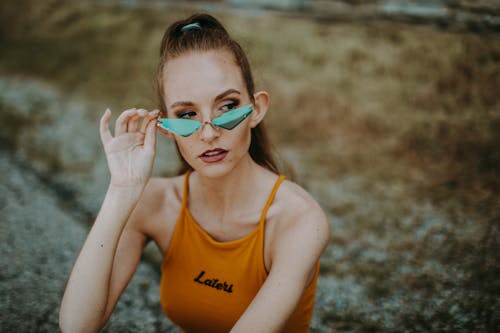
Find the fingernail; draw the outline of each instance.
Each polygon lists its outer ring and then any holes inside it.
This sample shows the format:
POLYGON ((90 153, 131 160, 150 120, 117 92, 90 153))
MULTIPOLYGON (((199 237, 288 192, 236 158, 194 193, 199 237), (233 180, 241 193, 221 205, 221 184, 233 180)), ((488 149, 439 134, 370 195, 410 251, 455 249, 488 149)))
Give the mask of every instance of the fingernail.
POLYGON ((108 108, 110 107, 106 108, 105 113, 111 112, 110 108, 108 108))

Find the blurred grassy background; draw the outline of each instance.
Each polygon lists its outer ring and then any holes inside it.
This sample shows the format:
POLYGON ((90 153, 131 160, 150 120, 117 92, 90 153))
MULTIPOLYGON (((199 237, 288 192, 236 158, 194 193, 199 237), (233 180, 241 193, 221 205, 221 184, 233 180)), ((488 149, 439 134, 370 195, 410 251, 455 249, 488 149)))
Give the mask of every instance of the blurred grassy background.
MULTIPOLYGON (((280 156, 295 168, 298 182, 310 190, 328 213, 332 226, 332 241, 322 259, 323 296, 319 298, 318 327, 328 330, 375 331, 417 331, 492 330, 499 325, 499 289, 500 153, 500 35, 493 33, 448 32, 429 26, 417 26, 375 21, 368 23, 328 23, 268 14, 252 15, 229 11, 215 13, 248 51, 259 88, 271 92, 272 108, 266 121, 280 156), (356 294, 357 287, 364 291, 343 306, 337 298, 339 292, 356 294)), ((159 43, 168 23, 193 12, 188 10, 131 8, 59 0, 37 1, 19 0, 0 4, 0 78, 13 82, 46 88, 66 100, 84 101, 86 106, 67 112, 48 108, 43 98, 32 100, 29 112, 4 97, 0 101, 1 147, 25 152, 35 166, 48 176, 82 179, 76 188, 90 179, 102 181, 104 164, 94 162, 102 159, 97 132, 97 120, 107 105, 116 111, 135 106, 157 107, 154 83, 159 43), (55 128, 72 121, 76 122, 64 136, 38 136, 42 127, 55 128), (57 148, 57 140, 82 141, 68 151, 57 148)), ((158 174, 172 174, 175 168, 168 164, 155 168, 158 174)))

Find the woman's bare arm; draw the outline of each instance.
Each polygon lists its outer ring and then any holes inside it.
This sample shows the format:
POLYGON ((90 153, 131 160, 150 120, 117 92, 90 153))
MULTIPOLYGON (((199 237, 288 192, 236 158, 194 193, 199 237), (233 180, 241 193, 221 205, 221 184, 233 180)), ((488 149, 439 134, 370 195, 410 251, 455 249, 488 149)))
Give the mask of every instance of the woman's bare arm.
POLYGON ((154 157, 155 141, 155 123, 156 113, 149 113, 144 110, 131 109, 121 113, 116 122, 115 137, 111 136, 109 129, 110 112, 108 110, 101 119, 100 131, 111 174, 111 182, 100 210, 77 259, 69 278, 62 300, 60 312, 60 326, 63 332, 96 332, 105 324, 118 299, 137 267, 146 237, 137 227, 130 217, 139 201, 150 176, 154 157), (142 117, 144 119, 140 127, 138 123, 142 117))
POLYGON ((277 231, 277 236, 273 248, 271 269, 265 282, 249 306, 230 332, 235 333, 253 332, 272 333, 281 332, 298 304, 303 292, 312 279, 319 257, 328 243, 330 235, 329 227, 324 214, 318 206, 313 205, 310 209, 291 220, 285 222, 277 231))

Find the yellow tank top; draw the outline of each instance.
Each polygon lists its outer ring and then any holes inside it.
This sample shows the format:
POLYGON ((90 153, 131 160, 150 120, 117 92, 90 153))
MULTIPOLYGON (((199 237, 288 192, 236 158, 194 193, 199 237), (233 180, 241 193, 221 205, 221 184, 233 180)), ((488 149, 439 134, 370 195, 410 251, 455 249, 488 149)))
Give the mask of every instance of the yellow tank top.
MULTIPOLYGON (((210 333, 229 332, 243 313, 259 290, 267 277, 264 261, 264 227, 266 214, 281 183, 285 177, 279 176, 262 212, 258 227, 242 238, 233 241, 221 242, 214 240, 192 217, 187 206, 189 172, 184 178, 184 189, 181 209, 169 247, 163 259, 161 269, 160 300, 163 310, 168 317, 185 331, 191 333, 199 332, 210 333)), ((286 325, 284 332, 308 332, 313 310, 316 286, 319 270, 319 263, 313 280, 306 288, 296 309, 286 325)))

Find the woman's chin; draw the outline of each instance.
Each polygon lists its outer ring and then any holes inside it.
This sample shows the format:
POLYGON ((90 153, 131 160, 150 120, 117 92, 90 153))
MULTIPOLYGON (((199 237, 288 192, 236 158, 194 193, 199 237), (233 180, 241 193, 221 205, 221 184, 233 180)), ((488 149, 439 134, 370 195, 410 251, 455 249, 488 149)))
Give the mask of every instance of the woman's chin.
POLYGON ((225 154, 224 158, 218 159, 217 158, 211 159, 204 159, 199 157, 191 163, 190 164, 195 171, 201 176, 214 179, 217 178, 225 177, 235 172, 242 172, 247 169, 246 166, 251 165, 252 159, 248 153, 241 156, 232 154, 234 153, 232 152, 227 153, 229 154, 225 154))
POLYGON ((214 164, 208 164, 202 163, 204 164, 194 169, 200 175, 207 178, 211 178, 213 179, 220 178, 226 176, 231 172, 233 168, 232 165, 226 163, 214 164))

